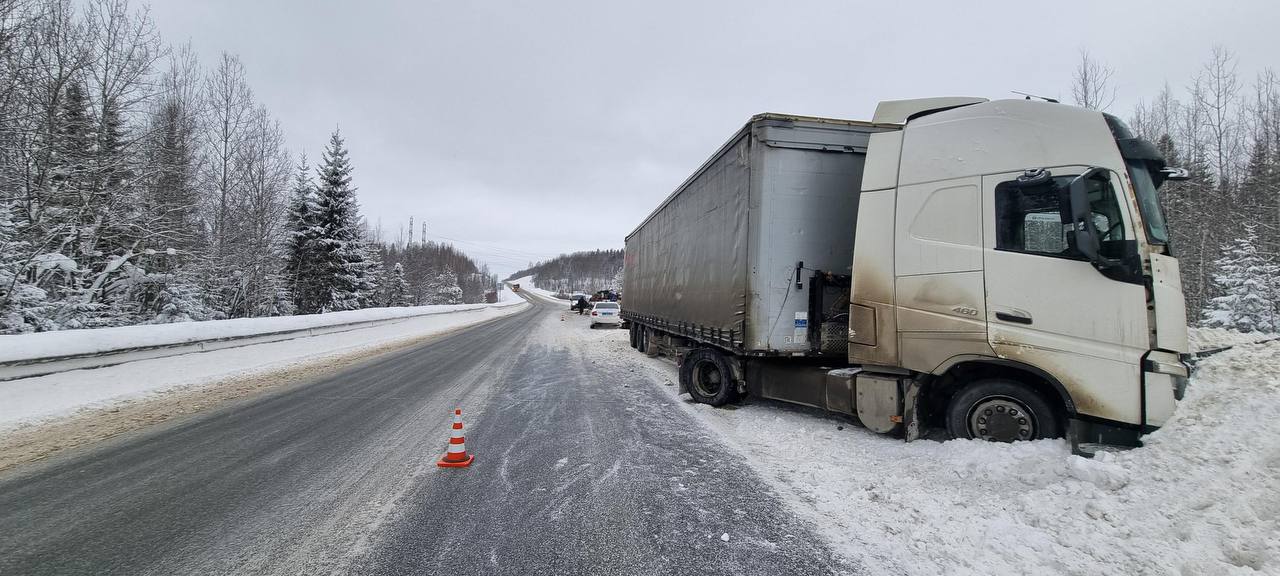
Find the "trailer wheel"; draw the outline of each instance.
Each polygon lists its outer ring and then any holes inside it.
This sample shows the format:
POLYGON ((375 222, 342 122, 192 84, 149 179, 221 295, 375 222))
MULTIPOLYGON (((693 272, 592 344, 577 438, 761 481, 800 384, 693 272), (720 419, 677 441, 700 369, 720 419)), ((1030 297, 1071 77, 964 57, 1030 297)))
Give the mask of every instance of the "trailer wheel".
POLYGON ((1042 396, 1019 382, 1012 380, 994 378, 975 381, 958 392, 951 400, 947 408, 946 418, 948 431, 953 438, 975 438, 995 442, 1006 442, 1056 437, 1059 430, 1059 416, 1042 396))
POLYGON ((687 353, 680 368, 680 378, 682 387, 687 390, 694 401, 720 407, 737 399, 737 388, 733 380, 732 371, 727 361, 718 351, 708 348, 699 348, 687 353))
POLYGON ((661 340, 657 331, 650 327, 645 327, 643 333, 644 353, 649 357, 658 357, 662 351, 661 340), (655 343, 655 338, 658 338, 658 343, 655 343))
POLYGON ((631 324, 628 328, 629 334, 629 342, 630 346, 634 349, 638 349, 637 336, 637 327, 635 324, 631 324))
POLYGON ((637 330, 637 350, 647 354, 649 342, 648 343, 649 333, 649 329, 645 326, 639 326, 637 330))

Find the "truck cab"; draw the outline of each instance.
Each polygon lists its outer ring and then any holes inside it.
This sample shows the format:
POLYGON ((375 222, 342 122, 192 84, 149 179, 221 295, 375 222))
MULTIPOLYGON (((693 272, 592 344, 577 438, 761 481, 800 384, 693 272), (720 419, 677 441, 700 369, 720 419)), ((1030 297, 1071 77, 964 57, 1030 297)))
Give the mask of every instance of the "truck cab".
POLYGON ((871 133, 859 197, 849 305, 848 361, 860 369, 849 385, 869 406, 884 405, 891 421, 906 423, 909 440, 921 420, 944 426, 955 436, 1004 441, 1069 434, 1080 440, 1131 443, 1169 419, 1186 383, 1187 327, 1177 260, 1173 257, 1156 190, 1165 180, 1179 177, 1150 143, 1135 137, 1121 120, 1103 113, 1045 101, 944 98, 881 103, 872 122, 878 125, 899 125, 902 129, 871 133))

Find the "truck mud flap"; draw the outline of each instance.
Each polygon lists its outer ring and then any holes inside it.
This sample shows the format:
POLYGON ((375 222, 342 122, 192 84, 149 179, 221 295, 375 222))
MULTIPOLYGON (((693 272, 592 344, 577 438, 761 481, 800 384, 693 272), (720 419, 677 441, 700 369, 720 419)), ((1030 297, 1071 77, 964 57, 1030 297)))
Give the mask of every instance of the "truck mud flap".
POLYGON ((921 382, 913 378, 903 380, 903 411, 902 418, 904 429, 904 438, 905 442, 911 442, 920 438, 920 416, 919 411, 921 382))

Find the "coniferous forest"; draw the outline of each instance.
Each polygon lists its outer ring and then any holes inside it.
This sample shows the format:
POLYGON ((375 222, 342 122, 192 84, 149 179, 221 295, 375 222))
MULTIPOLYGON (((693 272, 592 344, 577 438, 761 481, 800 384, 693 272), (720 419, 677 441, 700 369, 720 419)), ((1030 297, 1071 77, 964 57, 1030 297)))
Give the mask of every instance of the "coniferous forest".
POLYGON ((594 250, 564 254, 548 260, 534 263, 510 276, 512 279, 532 275, 536 287, 557 292, 569 293, 575 291, 595 291, 605 289, 622 290, 623 250, 594 250))
MULTIPOLYGON (((497 280, 452 246, 428 242, 387 244, 360 216, 355 163, 340 132, 335 130, 315 165, 293 153, 280 125, 255 97, 246 77, 246 63, 226 52, 212 62, 199 62, 190 47, 166 44, 144 6, 124 0, 0 0, 0 333, 325 312, 381 306, 480 302, 497 280)), ((319 147, 321 143, 293 143, 298 148, 319 147)))

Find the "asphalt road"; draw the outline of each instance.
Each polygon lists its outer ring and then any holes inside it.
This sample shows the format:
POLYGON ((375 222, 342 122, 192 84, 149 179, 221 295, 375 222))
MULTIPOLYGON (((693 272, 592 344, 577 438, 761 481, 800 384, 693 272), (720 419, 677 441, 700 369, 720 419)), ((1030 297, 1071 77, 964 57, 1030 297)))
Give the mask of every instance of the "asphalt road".
POLYGON ((564 344, 555 331, 586 329, 577 322, 560 322, 561 307, 541 303, 529 311, 487 323, 349 369, 326 379, 259 396, 6 472, 0 479, 0 574, 821 574, 854 572, 819 541, 808 526, 791 514, 746 462, 713 437, 654 384, 564 344), (440 469, 434 463, 444 451, 453 407, 464 409, 467 447, 477 458, 469 469, 440 469))

